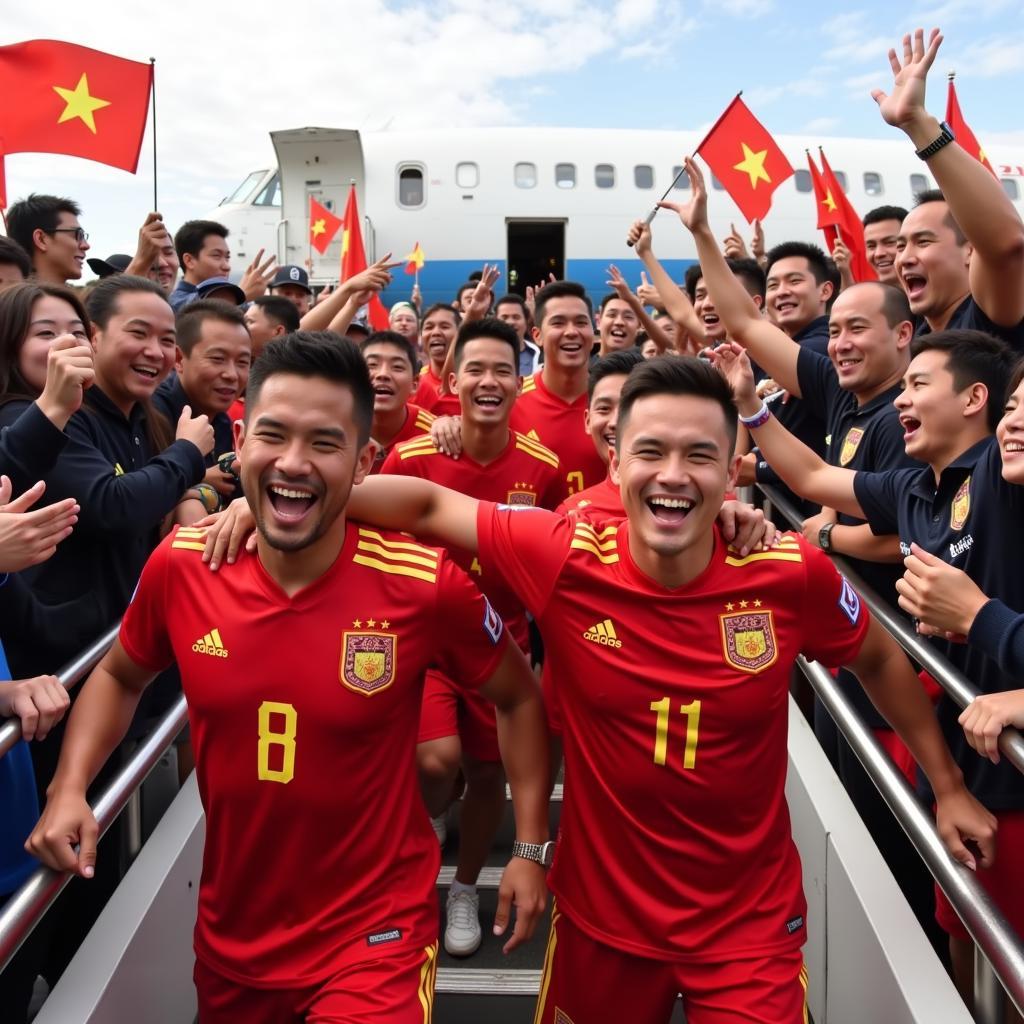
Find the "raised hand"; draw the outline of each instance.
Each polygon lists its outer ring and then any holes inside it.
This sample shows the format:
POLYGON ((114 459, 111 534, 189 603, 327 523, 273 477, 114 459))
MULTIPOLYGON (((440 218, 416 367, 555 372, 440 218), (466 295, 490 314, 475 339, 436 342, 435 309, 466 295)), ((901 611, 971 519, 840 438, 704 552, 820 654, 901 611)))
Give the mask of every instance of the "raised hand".
POLYGON ((641 271, 641 283, 638 287, 636 293, 641 302, 646 306, 650 306, 660 310, 664 310, 664 305, 659 292, 656 287, 647 280, 646 271, 641 271))
POLYGON ((690 182, 691 199, 686 204, 663 200, 657 204, 659 208, 664 208, 676 212, 684 226, 693 233, 708 227, 707 208, 707 191, 703 175, 695 161, 689 156, 684 159, 684 166, 690 182))
POLYGON ((41 481, 29 488, 14 501, 10 501, 11 485, 9 478, 4 476, 0 478, 0 573, 17 572, 46 560, 54 554, 57 545, 70 535, 77 520, 80 509, 75 499, 69 498, 33 511, 28 511, 43 495, 46 485, 41 481))
POLYGON ((652 246, 652 235, 650 225, 646 220, 639 219, 634 221, 629 230, 627 238, 627 244, 635 248, 637 256, 642 259, 646 255, 650 253, 652 246))
POLYGON ((629 302, 635 299, 635 297, 616 265, 613 264, 608 267, 609 280, 606 281, 606 285, 614 290, 619 297, 625 301, 629 302))
POLYGON ((206 415, 200 415, 193 418, 191 407, 187 404, 183 409, 176 426, 175 440, 186 440, 192 442, 204 456, 210 454, 213 450, 215 442, 214 431, 206 415))
POLYGON ((160 256, 168 234, 167 229, 159 212, 150 212, 139 231, 136 253, 125 270, 125 274, 147 277, 160 256))
POLYGON ((264 249, 261 248, 254 259, 247 268, 240 281, 239 285, 248 301, 266 293, 268 287, 276 271, 276 256, 272 254, 264 260, 264 249))
POLYGON ((56 339, 48 352, 46 383, 37 403, 40 409, 59 429, 63 429, 69 419, 81 406, 85 389, 93 383, 95 375, 92 347, 69 333, 56 339))
POLYGON ((730 224, 730 233, 723 241, 723 249, 725 257, 731 259, 742 259, 749 258, 749 254, 745 243, 736 228, 734 224, 730 224))
POLYGON ((749 415, 754 406, 760 407, 760 400, 756 395, 753 371, 745 349, 734 342, 726 342, 713 349, 704 350, 710 360, 722 374, 731 386, 741 414, 749 415), (745 414, 744 407, 749 411, 745 414))
POLYGON ((895 49, 890 49, 888 55, 894 78, 892 91, 889 95, 880 89, 873 90, 871 95, 878 105, 883 119, 892 126, 906 129, 917 119, 926 116, 925 101, 927 75, 936 57, 943 38, 939 29, 932 29, 926 46, 924 40, 924 30, 919 28, 912 34, 905 35, 902 40, 903 58, 901 62, 895 49))
POLYGON ((752 224, 752 233, 751 249, 753 257, 759 264, 764 264, 766 257, 765 237, 762 223, 759 218, 755 218, 752 224))
POLYGON ((464 313, 464 320, 470 321, 480 319, 486 315, 490 307, 494 286, 500 277, 500 271, 496 265, 485 264, 482 271, 482 275, 470 297, 468 306, 464 313))
POLYGON ((389 263, 392 253, 388 252, 381 258, 359 273, 347 279, 342 285, 349 296, 363 292, 378 293, 390 284, 392 280, 391 270, 398 267, 401 263, 389 263))

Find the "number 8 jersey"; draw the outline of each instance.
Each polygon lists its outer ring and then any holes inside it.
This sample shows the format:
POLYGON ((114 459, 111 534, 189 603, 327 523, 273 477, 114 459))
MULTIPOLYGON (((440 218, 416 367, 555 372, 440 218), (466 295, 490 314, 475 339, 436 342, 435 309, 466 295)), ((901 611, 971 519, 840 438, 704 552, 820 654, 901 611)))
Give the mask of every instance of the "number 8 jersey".
POLYGON ((536 510, 517 511, 482 503, 478 514, 479 556, 485 572, 496 566, 536 618, 545 641, 546 665, 563 720, 566 787, 559 843, 549 882, 561 912, 595 940, 643 957, 697 963, 773 955, 799 948, 805 940, 805 902, 785 797, 789 676, 797 653, 833 666, 852 659, 860 649, 869 621, 858 597, 823 554, 790 533, 775 549, 741 558, 715 533, 713 554, 705 571, 686 586, 669 590, 640 572, 630 555, 628 522, 589 523, 536 510))
POLYGON ((176 659, 189 708, 199 787, 207 822, 195 941, 197 957, 224 976, 255 987, 295 987, 319 982, 347 964, 380 956, 382 946, 407 945, 422 949, 436 940, 438 847, 421 800, 416 774, 415 751, 424 671, 433 665, 469 687, 479 687, 497 669, 506 641, 500 619, 465 574, 442 553, 399 534, 377 531, 349 521, 339 558, 319 580, 289 598, 249 553, 212 574, 201 560, 203 532, 182 528, 164 540, 147 564, 119 634, 127 654, 139 665, 157 672, 176 659))

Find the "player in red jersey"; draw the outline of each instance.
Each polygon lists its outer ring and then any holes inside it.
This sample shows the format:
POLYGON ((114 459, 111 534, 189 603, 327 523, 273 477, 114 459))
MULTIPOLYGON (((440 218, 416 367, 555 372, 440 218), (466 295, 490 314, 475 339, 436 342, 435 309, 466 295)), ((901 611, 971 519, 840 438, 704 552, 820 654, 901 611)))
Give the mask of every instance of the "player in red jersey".
MULTIPOLYGON (((515 330, 499 320, 490 318, 464 323, 456 339, 451 387, 461 403, 463 451, 458 461, 443 454, 428 434, 394 448, 380 472, 413 476, 451 487, 475 498, 511 504, 554 508, 563 492, 557 457, 533 440, 509 430, 509 418, 520 384, 518 369, 519 342, 515 330)), ((444 946, 451 955, 468 956, 475 952, 481 941, 476 881, 489 853, 504 811, 505 783, 498 746, 493 706, 441 672, 430 672, 426 680, 419 735, 418 761, 425 802, 432 817, 438 820, 452 803, 453 789, 461 764, 467 785, 461 808, 458 859, 454 883, 449 891, 444 946)), ((529 652, 529 635, 524 607, 512 591, 493 572, 484 578, 474 554, 453 549, 452 556, 477 581, 504 620, 509 631, 524 652, 529 652)))
POLYGON ((428 360, 419 377, 418 386, 413 399, 416 404, 437 416, 458 415, 461 410, 457 396, 452 394, 440 395, 441 377, 446 357, 455 338, 460 324, 460 315, 451 306, 444 303, 437 303, 427 309, 422 320, 421 341, 428 360))
POLYGON ((371 475, 379 472, 392 448, 396 445, 428 432, 435 416, 410 401, 415 379, 417 362, 415 350, 406 337, 392 330, 373 332, 361 342, 360 347, 367 365, 374 393, 374 409, 371 436, 378 447, 370 471, 371 475))
POLYGON ((827 664, 848 663, 907 743, 937 790, 937 827, 957 860, 975 865, 960 835, 978 843, 984 864, 992 854, 993 819, 966 791, 913 669, 891 637, 869 617, 858 596, 822 553, 791 534, 775 549, 741 557, 724 543, 714 521, 735 475, 736 406, 725 380, 705 363, 685 356, 651 359, 633 371, 622 392, 612 473, 622 491, 627 520, 601 524, 482 503, 420 481, 376 478, 358 489, 352 501, 362 516, 477 551, 485 571, 498 565, 540 624, 565 718, 566 794, 551 887, 557 898, 536 1021, 631 1020, 641 1024, 665 1024, 681 991, 689 1024, 738 1019, 766 1024, 805 1021, 804 900, 784 795, 789 673, 798 652, 827 664))
MULTIPOLYGON (((296 333, 269 345, 250 376, 245 423, 235 429, 245 491, 258 523, 257 551, 212 576, 202 564, 202 530, 179 530, 164 541, 147 564, 116 643, 86 682, 72 717, 45 812, 27 845, 50 866, 91 876, 97 826, 85 799, 86 786, 122 736, 147 682, 176 659, 188 701, 207 830, 195 941, 200 1023, 211 1024, 308 1019, 409 1024, 430 1022, 436 959, 438 850, 416 787, 414 750, 423 673, 432 664, 496 700, 500 715, 499 734, 513 792, 518 838, 540 844, 547 835, 547 748, 540 697, 525 660, 482 595, 443 552, 352 521, 345 510, 351 487, 369 471, 373 395, 365 365, 355 345, 329 334, 296 333)), ((528 936, 544 903, 544 878, 529 846, 506 869, 496 929, 504 930, 511 898, 520 910, 510 948, 528 936)))

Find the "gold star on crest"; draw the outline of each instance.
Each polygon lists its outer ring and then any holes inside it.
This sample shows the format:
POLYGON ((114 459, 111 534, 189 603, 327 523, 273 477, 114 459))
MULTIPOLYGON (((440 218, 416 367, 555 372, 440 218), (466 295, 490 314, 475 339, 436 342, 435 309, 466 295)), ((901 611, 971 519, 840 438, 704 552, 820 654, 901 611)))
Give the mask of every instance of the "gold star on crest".
POLYGON ((771 184, 771 178, 767 173, 764 166, 768 151, 767 149, 756 152, 752 151, 745 143, 741 143, 744 159, 733 168, 749 175, 751 189, 756 189, 758 182, 763 181, 771 184))
POLYGON ((760 600, 756 600, 753 602, 754 606, 754 607, 758 607, 758 608, 762 606, 762 601, 760 600))
POLYGON ((725 606, 727 611, 733 611, 735 607, 734 603, 730 602, 728 602, 725 606))
POLYGON ((74 90, 53 86, 53 90, 65 101, 66 105, 58 120, 58 125, 78 117, 95 136, 97 132, 94 116, 94 112, 110 105, 110 101, 103 100, 90 95, 87 74, 83 72, 74 90))
POLYGON ((367 626, 372 628, 376 627, 376 620, 372 618, 367 619, 367 626))
POLYGON ((748 607, 749 603, 749 602, 745 600, 741 600, 740 605, 741 609, 744 609, 748 607))
POLYGON ((322 218, 316 221, 311 228, 311 232, 314 238, 315 238, 322 234, 326 233, 326 221, 322 218))
POLYGON ((390 623, 388 619, 383 619, 380 624, 381 629, 386 630, 390 628, 390 623))
POLYGON ((825 199, 820 202, 824 205, 829 212, 836 211, 837 205, 830 190, 828 190, 825 199))
POLYGON ((362 621, 359 619, 353 621, 353 627, 357 629, 362 628, 362 621))

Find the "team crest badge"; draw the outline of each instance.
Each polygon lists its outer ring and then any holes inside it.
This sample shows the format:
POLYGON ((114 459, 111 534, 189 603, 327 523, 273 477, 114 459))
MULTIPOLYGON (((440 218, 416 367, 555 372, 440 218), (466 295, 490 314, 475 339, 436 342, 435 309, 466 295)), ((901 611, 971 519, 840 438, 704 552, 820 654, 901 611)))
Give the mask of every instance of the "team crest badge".
POLYGON ((735 668, 748 673, 756 674, 765 670, 776 661, 778 654, 772 611, 750 613, 726 614, 720 616, 720 621, 724 655, 726 662, 735 668))
POLYGON ((535 506, 537 497, 535 492, 525 489, 525 485, 521 488, 508 491, 506 504, 510 506, 535 506))
POLYGON ((970 510, 970 489, 971 477, 968 476, 959 489, 953 499, 951 510, 951 528, 958 531, 963 528, 968 518, 970 510))
POLYGON ((840 455, 840 465, 845 466, 852 460, 864 435, 864 430, 861 428, 851 428, 848 432, 844 440, 840 455))
POLYGON ((373 695, 389 687, 395 678, 397 646, 397 634, 374 631, 360 632, 344 631, 340 663, 340 680, 347 688, 367 696, 373 695))

